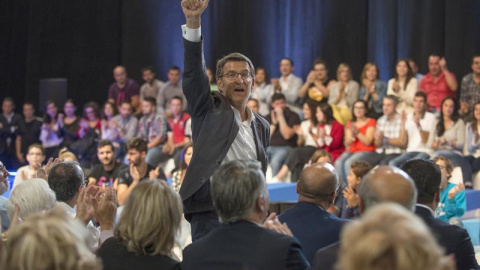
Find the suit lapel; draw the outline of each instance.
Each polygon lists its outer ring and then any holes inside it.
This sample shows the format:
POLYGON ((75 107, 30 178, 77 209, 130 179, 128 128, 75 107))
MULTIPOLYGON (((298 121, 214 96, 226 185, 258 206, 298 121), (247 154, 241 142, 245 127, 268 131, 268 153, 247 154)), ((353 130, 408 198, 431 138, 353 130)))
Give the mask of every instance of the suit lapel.
POLYGON ((254 137, 256 147, 257 159, 261 162, 263 171, 266 172, 266 167, 267 167, 265 155, 264 148, 261 138, 263 137, 262 134, 259 134, 259 130, 263 130, 260 122, 255 117, 254 121, 252 121, 251 125, 254 137))

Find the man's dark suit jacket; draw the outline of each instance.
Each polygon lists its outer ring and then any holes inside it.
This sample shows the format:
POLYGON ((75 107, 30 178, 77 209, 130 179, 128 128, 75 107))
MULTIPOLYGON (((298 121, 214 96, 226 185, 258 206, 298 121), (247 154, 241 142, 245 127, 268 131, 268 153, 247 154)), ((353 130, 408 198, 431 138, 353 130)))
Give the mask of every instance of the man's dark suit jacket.
MULTIPOLYGON (((202 42, 191 42, 184 39, 184 53, 185 63, 183 77, 183 91, 188 102, 188 111, 192 120, 192 138, 194 149, 193 155, 180 190, 180 194, 184 202, 185 213, 194 213, 214 210, 211 200, 209 179, 221 164, 225 157, 240 128, 234 118, 234 112, 228 100, 219 91, 211 91, 205 67, 203 56, 202 42)), ((254 113, 254 121, 252 121, 252 129, 256 146, 257 158, 261 163, 264 174, 268 165, 266 151, 269 145, 270 137, 269 130, 270 126, 266 120, 254 113)))
POLYGON ((321 249, 316 252, 311 270, 333 270, 336 268, 334 268, 338 258, 340 249, 340 243, 339 241, 337 242, 332 244, 321 249))
POLYGON ((446 254, 454 254, 458 270, 475 269, 479 269, 479 265, 477 263, 473 246, 468 232, 464 229, 458 226, 449 224, 441 220, 435 218, 430 210, 417 205, 415 212, 427 225, 431 230, 433 234, 436 238, 440 245, 446 249, 446 254))
POLYGON ((350 221, 339 218, 332 214, 331 214, 312 203, 304 202, 298 202, 294 207, 287 210, 279 216, 279 220, 283 223, 285 221, 295 237, 298 239, 302 246, 305 256, 310 263, 312 263, 315 254, 318 250, 331 244, 339 241, 340 236, 340 232, 344 224, 350 221))
POLYGON ((300 245, 296 239, 270 230, 248 221, 239 221, 230 224, 222 225, 197 241, 186 247, 183 253, 183 261, 181 265, 181 269, 186 270, 194 269, 195 270, 213 270, 217 269, 226 270, 230 269, 235 270, 250 270, 297 269, 309 269, 309 264, 302 253, 300 245))

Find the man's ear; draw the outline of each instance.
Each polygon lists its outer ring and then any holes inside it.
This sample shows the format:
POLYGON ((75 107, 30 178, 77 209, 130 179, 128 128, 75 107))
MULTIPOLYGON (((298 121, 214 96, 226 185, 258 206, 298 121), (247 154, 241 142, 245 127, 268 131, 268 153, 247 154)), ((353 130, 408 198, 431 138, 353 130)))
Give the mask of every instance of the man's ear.
POLYGON ((219 92, 222 92, 220 93, 224 94, 223 87, 224 89, 223 80, 222 82, 221 78, 217 78, 216 81, 217 79, 217 85, 219 92))
POLYGON ((300 190, 299 185, 299 181, 297 181, 296 186, 296 193, 299 194, 300 190))
POLYGON ((255 210, 261 212, 265 211, 265 209, 264 198, 260 196, 260 197, 257 198, 255 204, 255 210))

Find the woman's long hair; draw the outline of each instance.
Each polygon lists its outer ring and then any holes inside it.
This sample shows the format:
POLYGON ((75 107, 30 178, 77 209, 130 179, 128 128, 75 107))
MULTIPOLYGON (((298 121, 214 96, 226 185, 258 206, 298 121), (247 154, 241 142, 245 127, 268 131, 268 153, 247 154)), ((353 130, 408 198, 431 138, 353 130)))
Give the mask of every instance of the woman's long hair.
POLYGON ((450 100, 453 102, 454 106, 454 110, 451 116, 450 115, 451 120, 455 123, 458 121, 459 117, 459 115, 456 100, 452 97, 448 97, 444 98, 441 104, 440 111, 440 116, 439 123, 438 121, 436 128, 438 138, 439 137, 443 136, 444 132, 445 132, 444 119, 443 107, 444 103, 448 100, 450 100))
POLYGON ((476 102, 473 107, 473 113, 472 111, 473 116, 472 125, 472 129, 474 133, 477 132, 478 132, 478 124, 480 123, 480 119, 476 119, 474 114, 475 108, 478 105, 480 105, 480 101, 478 102, 476 102))
POLYGON ((398 83, 398 78, 399 76, 396 70, 396 66, 401 62, 404 62, 407 67, 407 73, 405 82, 404 86, 404 90, 405 90, 407 86, 410 81, 414 76, 413 72, 409 64, 407 59, 399 59, 396 64, 395 69, 395 73, 394 78, 398 83))
POLYGON ((132 191, 125 204, 124 209, 117 226, 115 229, 115 235, 128 251, 135 254, 152 256, 157 255, 164 255, 171 256, 175 238, 182 219, 183 208, 180 196, 165 181, 157 180, 143 180, 132 191))

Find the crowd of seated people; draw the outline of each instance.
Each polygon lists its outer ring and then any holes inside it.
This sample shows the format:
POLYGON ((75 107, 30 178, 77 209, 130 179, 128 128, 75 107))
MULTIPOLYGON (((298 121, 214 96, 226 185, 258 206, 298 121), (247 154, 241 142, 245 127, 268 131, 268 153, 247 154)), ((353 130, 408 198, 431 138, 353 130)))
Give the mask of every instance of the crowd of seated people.
MULTIPOLYGON (((441 155, 448 157, 453 163, 454 168, 460 167, 463 181, 467 188, 473 188, 473 176, 479 171, 477 122, 476 103, 480 101, 480 95, 476 94, 480 84, 480 56, 472 56, 472 73, 466 75, 459 85, 454 74, 449 71, 445 59, 437 55, 431 55, 428 59, 429 72, 422 78, 414 61, 410 59, 398 59, 393 78, 386 83, 379 79, 380 71, 375 63, 366 63, 357 83, 348 64, 342 63, 338 66, 335 80, 328 76, 327 63, 321 59, 315 60, 304 84, 300 77, 294 76, 294 61, 288 58, 281 59, 279 69, 281 77, 268 79, 266 69, 260 67, 256 69, 254 90, 248 104, 252 110, 265 117, 271 124, 271 142, 268 155, 272 181, 296 181, 301 170, 316 149, 323 149, 330 153, 342 181, 346 183, 346 176, 352 162, 356 160, 367 160, 371 166, 386 164, 398 166, 412 157, 425 158, 441 155)), ((141 74, 145 83, 139 87, 138 83, 128 77, 124 66, 116 66, 113 71, 114 81, 108 90, 108 100, 101 106, 94 101, 84 104, 81 115, 77 115, 77 104, 69 98, 63 105, 48 101, 44 104, 42 119, 31 102, 24 102, 22 109, 23 117, 16 113, 14 100, 8 97, 2 99, 2 113, 0 117, 0 156, 13 170, 31 163, 27 159, 29 148, 32 144, 42 144, 45 159, 58 157, 59 151, 65 147, 73 153, 88 173, 98 162, 96 143, 100 140, 112 141, 116 161, 127 164, 125 144, 135 136, 145 139, 149 150, 145 161, 152 167, 160 166, 167 176, 171 176, 174 169, 179 167, 181 150, 190 140, 190 121, 185 97, 182 92, 180 70, 174 66, 169 69, 167 82, 160 81, 151 67, 142 68, 141 74)))

